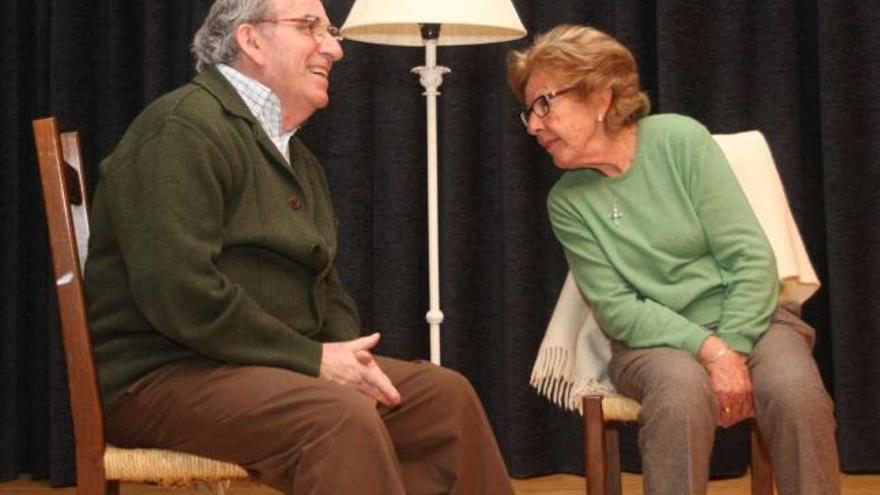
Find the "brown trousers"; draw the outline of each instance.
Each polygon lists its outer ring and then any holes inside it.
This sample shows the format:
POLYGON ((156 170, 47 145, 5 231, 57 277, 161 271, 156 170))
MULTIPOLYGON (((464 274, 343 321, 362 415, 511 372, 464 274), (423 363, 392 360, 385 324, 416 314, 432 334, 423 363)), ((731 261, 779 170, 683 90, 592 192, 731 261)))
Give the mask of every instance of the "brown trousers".
POLYGON ((280 368, 226 365, 202 359, 191 359, 161 368, 138 381, 106 410, 107 441, 122 447, 168 448, 241 464, 259 481, 289 494, 358 494, 362 495, 431 494, 513 494, 506 468, 478 397, 466 379, 459 373, 424 362, 407 362, 378 356, 376 360, 401 393, 402 403, 393 409, 376 404, 352 388, 280 368))
MULTIPOLYGON (((811 351, 816 332, 789 311, 779 308, 773 316, 770 327, 759 340, 748 358, 757 426, 770 454, 775 481, 780 495, 836 495, 840 493, 839 472, 832 401, 825 390, 811 351)), ((704 495, 707 489, 709 460, 719 419, 718 408, 707 372, 691 353, 669 348, 631 349, 620 343, 613 343, 609 373, 617 389, 641 402, 639 444, 643 465, 645 495, 704 495)))

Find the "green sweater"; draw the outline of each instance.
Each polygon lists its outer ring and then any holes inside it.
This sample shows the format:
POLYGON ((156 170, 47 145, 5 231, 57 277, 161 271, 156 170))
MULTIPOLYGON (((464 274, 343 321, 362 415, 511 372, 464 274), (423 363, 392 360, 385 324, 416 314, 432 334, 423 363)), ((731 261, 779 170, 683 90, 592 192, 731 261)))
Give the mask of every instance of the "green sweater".
POLYGON ((317 376, 322 353, 321 342, 355 339, 360 333, 356 307, 341 285, 334 262, 337 251, 335 217, 321 165, 297 138, 290 143, 291 164, 286 162, 230 84, 213 68, 197 76, 193 82, 156 100, 139 115, 110 156, 101 165, 102 176, 94 198, 85 281, 96 362, 104 400, 108 404, 142 376, 166 364, 194 356, 236 364, 281 367, 317 376))
POLYGON ((695 353, 712 332, 703 326, 717 321, 716 335, 737 351, 747 354, 767 327, 777 302, 779 285, 773 252, 724 155, 706 128, 693 120, 676 114, 649 116, 638 121, 637 152, 631 167, 622 175, 611 179, 589 168, 566 172, 549 193, 548 208, 554 232, 563 246, 571 270, 584 296, 589 300, 599 323, 610 337, 636 348, 667 346, 695 353))

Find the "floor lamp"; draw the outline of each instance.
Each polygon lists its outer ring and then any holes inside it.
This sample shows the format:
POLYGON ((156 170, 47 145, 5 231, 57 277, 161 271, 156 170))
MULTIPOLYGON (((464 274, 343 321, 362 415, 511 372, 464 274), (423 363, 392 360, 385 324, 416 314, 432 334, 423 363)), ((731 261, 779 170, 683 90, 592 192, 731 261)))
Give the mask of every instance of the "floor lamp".
POLYGON ((427 116, 429 292, 430 306, 425 318, 430 326, 430 353, 432 363, 440 364, 440 326, 444 316, 440 308, 438 199, 436 99, 443 75, 451 70, 436 64, 436 49, 438 45, 467 45, 508 41, 523 37, 526 32, 510 0, 356 0, 341 30, 343 36, 347 39, 378 44, 425 47, 425 65, 413 69, 420 77, 420 82, 425 89, 427 116))

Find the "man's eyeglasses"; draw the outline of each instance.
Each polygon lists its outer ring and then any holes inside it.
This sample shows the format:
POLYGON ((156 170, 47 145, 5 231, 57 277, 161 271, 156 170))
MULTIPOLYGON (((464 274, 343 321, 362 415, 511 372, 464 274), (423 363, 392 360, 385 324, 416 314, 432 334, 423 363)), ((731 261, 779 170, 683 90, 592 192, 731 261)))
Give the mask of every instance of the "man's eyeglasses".
POLYGON ((530 118, 533 113, 542 118, 549 114, 551 107, 551 102, 555 97, 560 96, 576 88, 576 86, 572 86, 544 94, 534 99, 531 104, 522 110, 519 115, 522 122, 528 128, 530 118))
POLYGON ((273 19, 259 19, 251 21, 251 23, 270 23, 275 24, 290 25, 310 35, 318 42, 322 41, 327 35, 339 42, 343 40, 338 27, 327 24, 321 24, 320 19, 316 16, 308 14, 301 17, 297 17, 273 19))

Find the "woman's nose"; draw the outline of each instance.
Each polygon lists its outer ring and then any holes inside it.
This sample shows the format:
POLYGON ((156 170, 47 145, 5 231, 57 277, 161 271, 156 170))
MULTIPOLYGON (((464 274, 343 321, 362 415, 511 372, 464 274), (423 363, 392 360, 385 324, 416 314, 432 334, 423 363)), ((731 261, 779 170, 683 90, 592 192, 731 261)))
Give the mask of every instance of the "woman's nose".
POLYGON ((536 114, 537 113, 532 112, 529 116, 528 120, 527 131, 530 135, 537 135, 538 132, 543 129, 543 121, 541 117, 536 114))

